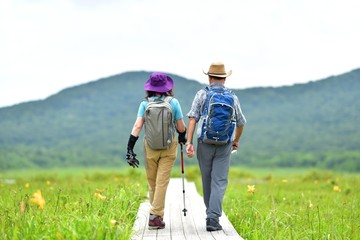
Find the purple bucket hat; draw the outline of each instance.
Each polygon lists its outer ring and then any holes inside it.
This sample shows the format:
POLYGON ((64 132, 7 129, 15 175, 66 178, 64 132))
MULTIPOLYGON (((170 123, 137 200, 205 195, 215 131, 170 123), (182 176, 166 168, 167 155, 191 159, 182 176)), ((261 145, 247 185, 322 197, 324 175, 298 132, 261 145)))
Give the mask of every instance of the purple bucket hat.
POLYGON ((144 90, 147 91, 151 91, 155 92, 164 93, 170 91, 173 87, 173 81, 170 77, 163 73, 157 72, 155 72, 151 74, 149 79, 147 81, 144 86, 144 90))

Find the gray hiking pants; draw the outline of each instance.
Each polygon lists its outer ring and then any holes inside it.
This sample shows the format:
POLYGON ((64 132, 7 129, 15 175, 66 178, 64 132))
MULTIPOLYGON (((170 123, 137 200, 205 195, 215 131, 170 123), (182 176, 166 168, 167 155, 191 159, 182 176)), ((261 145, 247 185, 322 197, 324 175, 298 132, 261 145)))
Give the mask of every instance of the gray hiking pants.
POLYGON ((197 152, 197 157, 200 169, 202 176, 203 196, 206 209, 207 218, 212 218, 218 221, 222 213, 222 203, 225 192, 228 182, 228 176, 230 165, 230 156, 232 148, 232 144, 221 145, 223 146, 215 145, 211 145, 203 143, 198 143, 197 152))

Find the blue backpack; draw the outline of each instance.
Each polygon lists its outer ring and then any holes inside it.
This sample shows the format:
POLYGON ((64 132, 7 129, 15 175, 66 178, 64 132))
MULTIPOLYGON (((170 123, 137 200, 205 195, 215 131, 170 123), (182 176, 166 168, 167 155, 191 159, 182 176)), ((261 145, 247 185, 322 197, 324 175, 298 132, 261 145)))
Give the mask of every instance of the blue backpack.
POLYGON ((200 141, 204 143, 218 145, 224 145, 233 141, 235 136, 235 129, 236 123, 234 103, 235 102, 234 95, 230 90, 222 88, 213 88, 206 87, 207 97, 202 107, 202 112, 201 117, 198 124, 197 134, 200 141))

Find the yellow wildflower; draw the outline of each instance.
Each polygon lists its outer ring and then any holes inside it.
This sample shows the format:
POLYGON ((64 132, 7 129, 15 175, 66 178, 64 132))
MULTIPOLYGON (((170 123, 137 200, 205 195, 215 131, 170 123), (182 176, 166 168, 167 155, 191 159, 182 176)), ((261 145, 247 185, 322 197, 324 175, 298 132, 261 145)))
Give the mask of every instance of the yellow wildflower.
POLYGON ((30 199, 31 202, 38 205, 41 209, 43 209, 45 205, 45 200, 42 195, 40 190, 38 190, 33 194, 33 198, 30 199))
POLYGON ((46 182, 47 185, 50 185, 51 183, 50 179, 49 181, 48 179, 46 182))
POLYGON ((248 185, 247 188, 247 192, 252 193, 256 192, 255 191, 255 185, 248 185))
POLYGON ((30 186, 29 182, 28 184, 27 182, 25 185, 25 188, 29 188, 30 186))
POLYGON ((333 187, 333 191, 337 192, 341 192, 341 190, 339 186, 335 185, 333 187))
POLYGON ((289 181, 287 179, 283 179, 282 181, 283 183, 287 183, 289 181))
POLYGON ((110 221, 110 222, 113 228, 114 227, 116 227, 114 226, 118 224, 118 221, 113 219, 110 221))
POLYGON ((105 200, 106 197, 102 195, 99 193, 95 193, 95 195, 94 193, 95 197, 99 198, 101 200, 105 200))

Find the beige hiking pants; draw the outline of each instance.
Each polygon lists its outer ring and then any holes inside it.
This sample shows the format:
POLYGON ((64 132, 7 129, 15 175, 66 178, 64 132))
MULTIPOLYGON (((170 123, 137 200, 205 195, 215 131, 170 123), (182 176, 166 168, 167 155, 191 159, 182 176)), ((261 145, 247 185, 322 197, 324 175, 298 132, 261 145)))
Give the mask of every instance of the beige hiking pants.
POLYGON ((145 165, 148 183, 149 198, 151 206, 150 210, 150 214, 158 215, 163 218, 164 214, 164 210, 166 193, 168 185, 170 179, 171 171, 176 159, 177 153, 177 146, 178 142, 175 137, 168 149, 160 150, 154 150, 149 147, 144 139, 145 159, 145 165))

